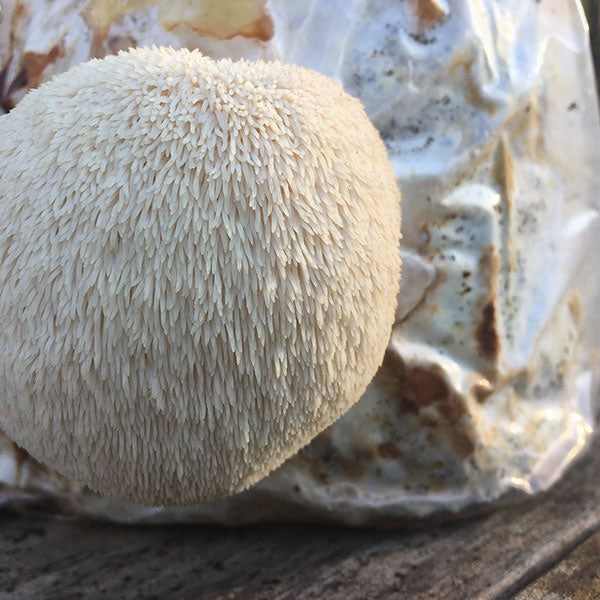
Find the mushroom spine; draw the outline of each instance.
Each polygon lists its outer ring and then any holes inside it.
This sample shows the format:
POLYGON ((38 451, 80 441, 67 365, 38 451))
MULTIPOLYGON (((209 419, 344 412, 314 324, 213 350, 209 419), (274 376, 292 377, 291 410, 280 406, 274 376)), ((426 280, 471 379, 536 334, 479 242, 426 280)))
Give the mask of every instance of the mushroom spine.
POLYGON ((276 62, 214 61, 195 51, 142 48, 74 67, 29 94, 0 122, 0 427, 37 459, 102 493, 148 504, 189 504, 241 491, 281 464, 358 400, 382 360, 393 321, 399 273, 400 197, 384 145, 358 102, 328 78, 311 70, 276 62))

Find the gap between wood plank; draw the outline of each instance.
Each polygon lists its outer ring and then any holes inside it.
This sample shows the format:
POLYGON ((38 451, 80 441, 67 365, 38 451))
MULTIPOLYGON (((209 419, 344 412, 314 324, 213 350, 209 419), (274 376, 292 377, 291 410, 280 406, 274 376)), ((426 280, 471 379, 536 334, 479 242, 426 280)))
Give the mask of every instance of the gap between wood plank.
MULTIPOLYGON (((600 520, 598 520, 598 515, 591 515, 591 517, 596 517, 596 521, 587 529, 562 546, 558 546, 556 551, 549 553, 547 558, 536 562, 532 565, 512 584, 510 584, 502 591, 493 596, 484 595, 482 600, 490 598, 490 600, 511 600, 537 580, 545 575, 570 555, 596 533, 600 530, 600 520)), ((493 592, 497 586, 497 584, 493 586, 493 592)), ((591 518, 588 520, 592 521, 595 520, 591 518)))

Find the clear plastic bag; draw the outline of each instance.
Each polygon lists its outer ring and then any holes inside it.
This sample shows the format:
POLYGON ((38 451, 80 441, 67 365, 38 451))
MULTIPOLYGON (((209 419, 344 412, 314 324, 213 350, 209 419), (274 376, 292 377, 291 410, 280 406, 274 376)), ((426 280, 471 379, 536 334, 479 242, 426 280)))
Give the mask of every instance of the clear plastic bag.
POLYGON ((341 82, 347 91, 360 98, 387 145, 403 196, 403 278, 399 288, 397 318, 383 365, 357 405, 274 473, 242 494, 198 506, 178 508, 144 507, 102 498, 39 465, 4 437, 0 454, 0 503, 50 501, 59 510, 121 521, 246 523, 270 520, 324 519, 348 523, 389 523, 475 510, 519 493, 531 494, 548 488, 580 452, 592 431, 597 396, 600 280, 596 275, 595 257, 600 255, 599 187, 600 183, 600 131, 595 83, 583 12, 575 0, 536 3, 511 0, 361 0, 300 3, 289 0, 233 0, 199 13, 180 11, 179 2, 121 3, 122 15, 109 11, 112 4, 104 1, 39 3, 3 1, 0 16, 0 97, 7 110, 32 86, 80 61, 131 45, 157 44, 196 47, 215 57, 279 58, 316 69, 341 82), (226 21, 227 8, 236 5, 236 22, 226 21))

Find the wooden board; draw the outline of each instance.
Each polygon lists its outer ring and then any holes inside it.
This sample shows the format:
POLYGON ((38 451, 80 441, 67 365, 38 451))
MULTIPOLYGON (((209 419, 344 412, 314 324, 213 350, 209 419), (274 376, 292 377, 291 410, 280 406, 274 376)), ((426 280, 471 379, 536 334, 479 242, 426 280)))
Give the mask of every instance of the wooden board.
POLYGON ((515 600, 598 600, 600 596, 600 533, 596 533, 575 550, 566 558, 553 567, 550 571, 535 581, 517 596, 515 600))
POLYGON ((533 594, 531 584, 544 575, 551 586, 553 572, 566 556, 575 561, 573 551, 600 527, 600 437, 591 449, 550 493, 478 518, 417 531, 347 529, 338 527, 277 525, 231 529, 194 526, 162 527, 126 527, 58 518, 46 514, 0 512, 0 599, 79 598, 164 598, 204 600, 221 598, 245 600, 264 599, 298 600, 311 599, 361 600, 394 598, 460 600, 509 598, 520 592, 533 594))

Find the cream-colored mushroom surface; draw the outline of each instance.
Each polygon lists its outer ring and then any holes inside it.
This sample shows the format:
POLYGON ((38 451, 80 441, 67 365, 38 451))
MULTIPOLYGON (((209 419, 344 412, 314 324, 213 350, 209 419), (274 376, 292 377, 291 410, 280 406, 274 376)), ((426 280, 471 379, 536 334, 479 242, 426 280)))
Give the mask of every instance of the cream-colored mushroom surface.
POLYGON ((37 459, 98 492, 147 504, 188 504, 240 491, 270 472, 346 411, 360 397, 382 361, 394 318, 399 274, 400 197, 384 146, 360 105, 337 84, 317 72, 277 62, 214 61, 195 51, 143 48, 75 67, 30 92, 0 123, 0 428, 37 459))

